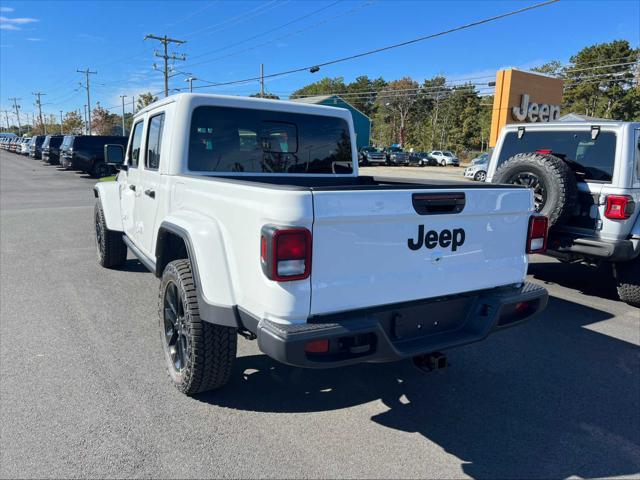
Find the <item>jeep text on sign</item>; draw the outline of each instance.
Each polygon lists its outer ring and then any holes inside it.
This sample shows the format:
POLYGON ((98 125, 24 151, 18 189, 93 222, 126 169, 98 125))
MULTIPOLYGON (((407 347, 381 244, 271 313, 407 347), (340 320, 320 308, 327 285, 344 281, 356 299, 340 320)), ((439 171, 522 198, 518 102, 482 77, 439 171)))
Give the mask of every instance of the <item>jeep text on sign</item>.
POLYGON ((534 102, 531 102, 528 94, 523 94, 522 96, 521 105, 512 108, 512 118, 519 122, 528 122, 532 123, 537 122, 546 122, 558 120, 560 117, 560 105, 552 105, 544 103, 539 104, 534 102))

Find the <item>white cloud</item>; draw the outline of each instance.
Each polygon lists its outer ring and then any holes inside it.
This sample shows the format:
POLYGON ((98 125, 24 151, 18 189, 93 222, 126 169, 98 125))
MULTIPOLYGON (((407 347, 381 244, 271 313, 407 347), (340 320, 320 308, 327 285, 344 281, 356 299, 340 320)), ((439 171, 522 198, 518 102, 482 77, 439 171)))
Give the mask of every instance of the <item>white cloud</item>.
POLYGON ((0 7, 0 13, 10 13, 14 11, 14 8, 10 7, 0 7))
POLYGON ((28 41, 33 42, 39 42, 43 40, 42 38, 38 38, 31 37, 27 38, 28 41))
POLYGON ((23 25, 31 23, 38 22, 38 19, 25 17, 21 17, 11 18, 3 16, 0 16, 0 29, 5 30, 22 30, 18 25, 23 25))

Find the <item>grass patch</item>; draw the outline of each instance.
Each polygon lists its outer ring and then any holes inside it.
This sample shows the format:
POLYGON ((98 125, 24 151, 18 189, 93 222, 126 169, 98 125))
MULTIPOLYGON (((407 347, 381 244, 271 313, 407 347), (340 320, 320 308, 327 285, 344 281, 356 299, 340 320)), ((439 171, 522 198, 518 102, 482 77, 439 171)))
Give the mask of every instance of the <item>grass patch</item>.
POLYGON ((112 175, 112 176, 103 177, 98 180, 101 182, 116 181, 116 175, 112 175))

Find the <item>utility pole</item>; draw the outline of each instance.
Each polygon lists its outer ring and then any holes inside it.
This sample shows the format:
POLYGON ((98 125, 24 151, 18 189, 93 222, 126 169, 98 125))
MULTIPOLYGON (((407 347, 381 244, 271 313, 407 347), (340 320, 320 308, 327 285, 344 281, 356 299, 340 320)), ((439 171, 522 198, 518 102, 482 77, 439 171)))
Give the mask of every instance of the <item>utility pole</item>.
POLYGON ((36 104, 39 110, 39 119, 40 123, 43 127, 43 130, 45 135, 47 134, 46 130, 46 126, 44 123, 42 115, 41 106, 42 106, 41 101, 41 96, 46 94, 40 92, 31 93, 37 97, 36 102, 36 104))
POLYGON ((169 85, 168 87, 169 75, 168 60, 178 60, 185 61, 186 57, 183 53, 181 56, 177 56, 174 54, 169 55, 168 50, 168 43, 182 44, 186 43, 186 41, 169 38, 165 35, 162 37, 150 34, 145 36, 144 40, 151 39, 160 41, 163 45, 164 49, 164 53, 162 54, 154 50, 154 56, 164 59, 164 75, 165 97, 168 97, 169 85))
POLYGON ((90 85, 89 74, 97 74, 97 71, 91 71, 87 68, 86 70, 77 70, 78 73, 84 73, 86 76, 86 81, 85 85, 79 84, 85 88, 86 88, 87 94, 87 106, 89 114, 88 119, 88 135, 92 135, 91 120, 91 113, 90 90, 90 85))
POLYGON ((187 82, 189 82, 189 92, 192 93, 193 87, 193 81, 198 79, 192 76, 190 76, 186 79, 184 80, 187 82))
POLYGON ((15 112, 17 118, 18 126, 18 135, 21 136, 21 128, 19 112, 19 107, 17 104, 17 100, 19 100, 18 98, 14 97, 13 98, 9 98, 9 100, 12 100, 14 104, 15 112))
POLYGON ((136 105, 135 101, 136 101, 135 95, 133 95, 132 98, 132 111, 133 115, 135 115, 136 109, 136 105))
POLYGON ((124 95, 120 95, 120 97, 122 101, 122 135, 125 136, 125 106, 124 99, 128 96, 124 95))
POLYGON ((7 126, 7 130, 11 129, 10 128, 9 120, 8 115, 8 110, 3 110, 3 111, 5 114, 5 118, 7 126))
POLYGON ((63 121, 63 110, 60 110, 60 133, 62 136, 63 132, 63 125, 62 127, 63 121))
POLYGON ((87 106, 85 103, 84 108, 84 131, 85 135, 86 135, 88 131, 87 126, 87 106))
POLYGON ((260 97, 263 98, 264 98, 265 91, 264 90, 264 64, 261 64, 260 69, 260 97))

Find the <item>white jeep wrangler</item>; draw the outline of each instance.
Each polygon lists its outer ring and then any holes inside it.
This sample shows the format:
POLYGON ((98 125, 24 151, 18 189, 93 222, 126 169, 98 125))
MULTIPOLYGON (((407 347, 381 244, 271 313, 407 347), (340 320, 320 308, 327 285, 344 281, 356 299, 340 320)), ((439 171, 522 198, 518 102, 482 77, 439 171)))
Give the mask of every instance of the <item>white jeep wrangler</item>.
POLYGON ((529 253, 545 250, 547 218, 534 212, 531 192, 524 187, 461 183, 414 184, 359 175, 352 118, 348 110, 280 101, 208 95, 180 94, 154 103, 136 114, 128 146, 106 145, 106 161, 120 169, 116 181, 96 184, 95 224, 98 260, 106 268, 124 264, 128 249, 159 278, 159 328, 170 378, 183 393, 192 394, 219 387, 228 381, 236 351, 237 334, 256 340, 261 351, 279 361, 302 367, 320 368, 412 358, 442 366, 442 356, 428 354, 484 339, 489 333, 520 323, 546 307, 546 289, 525 282, 529 253))
POLYGON ((608 262, 612 265, 620 299, 632 306, 640 307, 640 123, 624 122, 572 123, 555 122, 504 126, 492 155, 487 176, 487 182, 525 185, 533 190, 537 210, 549 218, 550 231, 547 254, 565 261, 581 261, 593 264, 608 262))

